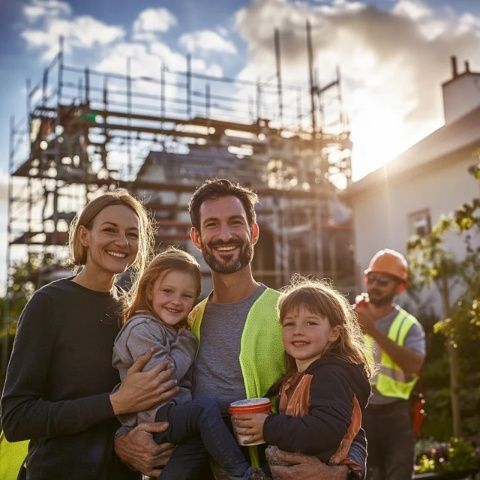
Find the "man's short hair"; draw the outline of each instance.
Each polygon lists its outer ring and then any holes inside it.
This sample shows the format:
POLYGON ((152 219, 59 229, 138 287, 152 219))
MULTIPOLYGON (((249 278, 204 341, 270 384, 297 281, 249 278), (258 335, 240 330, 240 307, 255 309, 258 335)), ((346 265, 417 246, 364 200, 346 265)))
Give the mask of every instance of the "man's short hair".
POLYGON ((189 210, 192 226, 200 232, 200 207, 204 201, 229 196, 234 196, 240 200, 244 208, 249 226, 253 225, 256 221, 255 205, 258 201, 257 194, 249 189, 227 179, 211 179, 205 181, 193 194, 189 204, 189 210))

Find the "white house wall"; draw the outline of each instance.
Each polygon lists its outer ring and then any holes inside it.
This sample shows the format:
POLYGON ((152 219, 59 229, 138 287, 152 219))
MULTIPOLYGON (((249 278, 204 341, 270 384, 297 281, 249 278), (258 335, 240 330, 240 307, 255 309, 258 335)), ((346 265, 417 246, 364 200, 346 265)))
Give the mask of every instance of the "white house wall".
MULTIPOLYGON (((353 209, 355 240, 355 252, 357 268, 358 288, 363 288, 363 272, 375 252, 383 248, 392 248, 405 254, 407 241, 411 235, 409 223, 409 215, 420 210, 426 209, 430 210, 432 225, 436 224, 441 216, 449 213, 462 203, 466 202, 479 195, 479 185, 468 172, 468 167, 475 163, 471 157, 440 165, 432 163, 430 168, 418 174, 413 174, 397 179, 387 179, 381 184, 354 195, 351 199, 353 209)), ((449 239, 449 247, 456 256, 461 252, 462 242, 456 237, 449 239)), ((435 310, 440 309, 437 303, 435 310)))

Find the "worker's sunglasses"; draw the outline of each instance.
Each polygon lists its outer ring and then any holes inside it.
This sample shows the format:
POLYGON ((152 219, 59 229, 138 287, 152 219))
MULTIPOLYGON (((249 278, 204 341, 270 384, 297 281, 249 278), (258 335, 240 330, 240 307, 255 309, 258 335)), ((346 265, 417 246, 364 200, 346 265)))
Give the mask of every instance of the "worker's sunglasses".
POLYGON ((366 277, 366 283, 370 285, 376 284, 381 287, 385 287, 394 282, 395 280, 392 278, 387 276, 375 274, 368 274, 366 277))

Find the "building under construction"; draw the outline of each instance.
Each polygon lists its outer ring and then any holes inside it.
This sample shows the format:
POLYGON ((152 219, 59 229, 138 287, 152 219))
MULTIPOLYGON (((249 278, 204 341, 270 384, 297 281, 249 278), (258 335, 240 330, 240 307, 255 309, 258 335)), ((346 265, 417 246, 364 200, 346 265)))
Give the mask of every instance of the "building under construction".
POLYGON ((63 47, 45 71, 40 84, 27 87, 27 122, 19 126, 13 120, 11 129, 8 252, 9 268, 16 250, 61 256, 67 241, 68 226, 77 212, 89 199, 109 189, 124 187, 141 199, 154 216, 159 247, 174 244, 193 252, 188 237, 190 224, 187 207, 191 192, 207 178, 225 177, 251 187, 259 194, 261 202, 257 212, 262 234, 254 256, 255 278, 273 287, 285 285, 293 272, 333 278, 340 287, 347 288, 353 284, 350 224, 336 195, 340 183, 347 184, 351 178, 349 131, 342 110, 339 71, 331 82, 322 86, 318 83, 307 25, 306 46, 309 62, 305 67, 307 84, 298 86, 286 85, 282 80, 279 34, 275 32, 272 55, 276 54, 276 71, 268 81, 242 81, 199 74, 192 71, 190 57, 186 59, 186 71, 173 71, 159 60, 157 77, 135 76, 130 59, 126 61, 124 75, 68 66, 64 61, 63 47))

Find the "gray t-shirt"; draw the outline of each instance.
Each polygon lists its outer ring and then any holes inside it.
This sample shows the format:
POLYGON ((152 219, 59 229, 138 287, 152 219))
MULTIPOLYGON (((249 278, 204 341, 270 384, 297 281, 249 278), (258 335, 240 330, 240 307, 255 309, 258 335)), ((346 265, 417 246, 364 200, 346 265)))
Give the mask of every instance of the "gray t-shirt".
MULTIPOLYGON (((406 336, 404 346, 409 349, 424 355, 426 351, 425 334, 423 327, 419 324, 415 323, 410 329, 406 336)), ((393 310, 387 315, 377 320, 375 325, 379 331, 386 335, 393 321, 399 312, 399 307, 395 306, 393 310)), ((392 403, 398 399, 383 396, 375 389, 376 375, 371 379, 372 387, 372 395, 369 403, 375 405, 392 403)), ((376 343, 375 345, 374 354, 375 364, 379 366, 382 351, 376 343)), ((412 375, 406 379, 413 379, 412 375)))
POLYGON ((203 320, 201 326, 199 348, 194 364, 192 398, 209 398, 217 400, 222 413, 226 415, 229 404, 233 401, 244 399, 246 395, 239 359, 241 338, 248 313, 254 303, 266 289, 266 285, 261 285, 248 297, 238 302, 226 304, 218 304, 208 301, 206 306, 203 320))

